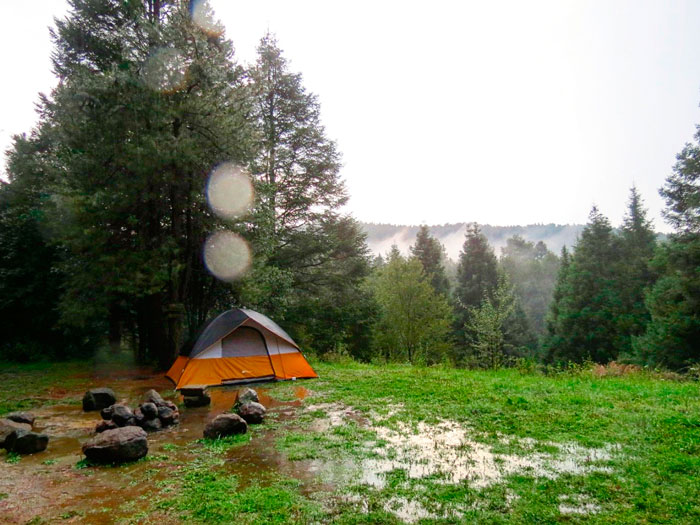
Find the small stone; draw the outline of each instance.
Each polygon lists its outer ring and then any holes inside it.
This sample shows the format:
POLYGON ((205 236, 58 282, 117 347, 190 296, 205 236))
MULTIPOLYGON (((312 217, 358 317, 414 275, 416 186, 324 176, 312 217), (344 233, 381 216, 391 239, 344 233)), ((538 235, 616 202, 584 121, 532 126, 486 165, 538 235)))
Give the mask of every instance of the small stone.
POLYGON ((159 418, 155 418, 148 420, 144 420, 141 425, 143 429, 150 432, 157 431, 161 430, 163 426, 159 418))
POLYGON ((237 397, 237 403, 242 405, 248 402, 254 402, 259 403, 258 393, 252 388, 246 388, 239 391, 237 397))
POLYGON ((31 454, 43 451, 47 448, 49 437, 45 434, 41 434, 26 430, 16 430, 6 439, 5 447, 8 451, 20 454, 31 454))
POLYGON ((121 427, 128 426, 129 420, 134 419, 134 414, 128 406, 121 404, 115 404, 111 406, 112 410, 112 415, 111 420, 121 427))
POLYGON ((179 422, 179 413, 175 411, 168 407, 163 407, 158 408, 158 416, 163 426, 170 426, 179 422))
POLYGON ((5 447, 8 437, 16 431, 20 430, 31 431, 31 425, 24 423, 18 423, 14 421, 8 419, 2 418, 0 421, 0 448, 5 447))
POLYGON ((148 451, 147 434, 142 428, 132 426, 103 431, 82 445, 82 451, 89 460, 100 463, 118 463, 137 460, 145 456, 148 451))
POLYGON ((143 415, 146 420, 154 419, 154 418, 158 417, 158 408, 155 403, 149 402, 141 404, 140 408, 143 415))
POLYGON ((103 408, 113 405, 116 401, 116 396, 113 390, 109 388, 95 388, 87 391, 84 396, 82 402, 83 410, 86 411, 100 410, 103 408))
POLYGON ((144 403, 152 403, 158 406, 163 406, 165 403, 165 401, 159 393, 156 390, 152 389, 145 393, 144 398, 144 403))
POLYGON ((266 412, 265 406, 257 402, 247 402, 238 406, 237 409, 238 414, 249 424, 258 424, 262 423, 266 412))
POLYGON ((119 427, 113 421, 109 420, 105 420, 98 422, 95 428, 95 433, 100 433, 105 431, 114 429, 119 427))
POLYGON ((241 417, 236 414, 221 414, 206 424, 204 431, 204 437, 207 438, 214 439, 231 435, 242 434, 247 433, 247 423, 241 417))
POLYGON ((111 404, 109 407, 102 408, 100 412, 100 414, 103 420, 111 420, 112 416, 112 411, 113 409, 111 404))
POLYGON ((15 422, 20 423, 27 424, 31 426, 33 425, 35 420, 35 416, 28 412, 13 412, 6 415, 5 418, 15 422))

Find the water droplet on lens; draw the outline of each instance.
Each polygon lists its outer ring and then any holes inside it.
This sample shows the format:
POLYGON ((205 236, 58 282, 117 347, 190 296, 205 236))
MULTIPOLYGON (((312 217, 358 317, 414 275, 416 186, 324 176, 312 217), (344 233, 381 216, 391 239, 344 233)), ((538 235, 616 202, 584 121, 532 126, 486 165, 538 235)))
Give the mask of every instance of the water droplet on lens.
POLYGON ((249 269, 251 262, 251 253, 247 242, 241 237, 234 233, 226 231, 221 231, 213 234, 206 240, 204 248, 204 260, 207 268, 217 278, 224 281, 232 281, 240 277, 249 269))
POLYGON ((183 89, 186 83, 188 65, 185 57, 179 50, 172 48, 159 48, 151 54, 144 65, 142 72, 143 81, 153 90, 166 93, 171 93, 183 89))
POLYGON ((254 202, 254 189, 248 173, 242 168, 232 163, 224 163, 216 168, 210 176, 207 186, 207 199, 213 211, 222 218, 233 219, 248 212, 254 202))
POLYGON ((207 0, 191 0, 189 6, 190 15, 193 22, 196 25, 209 36, 217 37, 223 34, 224 28, 220 21, 215 19, 213 10, 207 0))

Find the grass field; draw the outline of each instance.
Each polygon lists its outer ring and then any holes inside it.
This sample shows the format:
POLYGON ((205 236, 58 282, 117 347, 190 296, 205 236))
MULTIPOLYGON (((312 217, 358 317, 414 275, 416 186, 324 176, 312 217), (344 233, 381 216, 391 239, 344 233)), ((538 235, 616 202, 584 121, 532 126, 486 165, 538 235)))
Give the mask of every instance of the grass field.
MULTIPOLYGON (((315 364, 320 380, 265 385, 267 395, 282 401, 292 401, 300 384, 311 392, 302 401, 271 412, 267 422, 244 436, 217 441, 197 440, 177 445, 161 438, 141 467, 86 467, 87 475, 124 476, 123 487, 137 487, 139 498, 122 503, 115 522, 298 523, 461 523, 700 523, 700 384, 642 372, 618 376, 600 376, 587 369, 549 375, 513 370, 473 371, 391 365, 315 364)), ((0 368, 0 413, 55 402, 57 387, 65 389, 67 402, 78 403, 75 393, 90 381, 81 363, 0 368)), ((91 505, 62 509, 64 517, 87 522, 100 514, 91 505)), ((18 474, 29 465, 28 459, 7 458, 1 468, 18 474)), ((59 516, 36 516, 36 524, 59 516)), ((51 465, 51 442, 44 464, 51 465)), ((111 509, 100 508, 106 517, 111 509)))

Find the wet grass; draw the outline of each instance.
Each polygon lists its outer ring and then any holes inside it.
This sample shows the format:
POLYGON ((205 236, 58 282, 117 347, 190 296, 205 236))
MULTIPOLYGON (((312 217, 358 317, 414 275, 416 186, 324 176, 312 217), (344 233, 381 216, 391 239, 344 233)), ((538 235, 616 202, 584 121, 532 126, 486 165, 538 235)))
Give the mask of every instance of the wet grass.
MULTIPOLYGON (((118 511, 120 523, 159 523, 177 521, 185 523, 400 523, 403 518, 424 523, 700 523, 700 384, 642 372, 616 377, 598 377, 587 369, 550 375, 520 372, 516 370, 472 371, 390 365, 380 366, 352 364, 316 364, 320 380, 262 385, 270 396, 279 401, 293 401, 300 385, 313 392, 289 418, 273 410, 263 427, 252 427, 250 434, 217 440, 199 439, 183 445, 163 442, 144 459, 152 464, 127 482, 150 488, 143 498, 124 503, 118 511), (382 485, 370 485, 343 473, 345 468, 377 457, 392 458, 402 453, 380 435, 407 430, 434 429, 444 421, 456 422, 495 455, 525 457, 535 453, 561 459, 565 452, 554 444, 574 444, 588 449, 615 445, 617 452, 603 463, 606 469, 544 477, 525 470, 511 472, 495 482, 479 487, 466 480, 454 483, 438 472, 416 479, 401 465, 381 473, 382 485), (319 483, 296 477, 294 470, 240 472, 234 468, 238 450, 264 445, 293 464, 315 464, 319 483), (339 423, 329 424, 329 406, 352 408, 339 423), (570 513, 567 508, 589 509, 589 513, 570 513), (192 460, 175 459, 185 451, 192 460)), ((86 382, 82 363, 65 363, 54 365, 0 366, 0 414, 56 402, 58 388, 74 389, 86 382)), ((129 467, 85 467, 80 473, 93 471, 128 472, 129 467)), ((62 509, 66 516, 79 517, 79 509, 62 509)))

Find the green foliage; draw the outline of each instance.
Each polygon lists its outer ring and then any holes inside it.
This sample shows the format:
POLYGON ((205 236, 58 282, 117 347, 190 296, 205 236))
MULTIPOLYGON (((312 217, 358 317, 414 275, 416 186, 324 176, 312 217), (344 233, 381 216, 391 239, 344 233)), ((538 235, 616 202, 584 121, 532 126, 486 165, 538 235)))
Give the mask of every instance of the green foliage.
POLYGON ((387 360, 406 360, 413 362, 418 359, 431 363, 439 362, 450 347, 449 340, 450 324, 452 320, 451 309, 444 295, 437 293, 428 281, 421 262, 413 257, 406 259, 393 249, 386 264, 377 270, 370 283, 376 301, 380 308, 379 319, 375 328, 375 343, 387 360))
POLYGON ((471 350, 474 358, 479 365, 488 368, 497 368, 506 363, 508 351, 504 334, 505 325, 516 309, 515 298, 507 280, 504 275, 499 281, 498 286, 493 295, 493 299, 486 297, 479 308, 471 308, 466 330, 472 334, 471 350))

